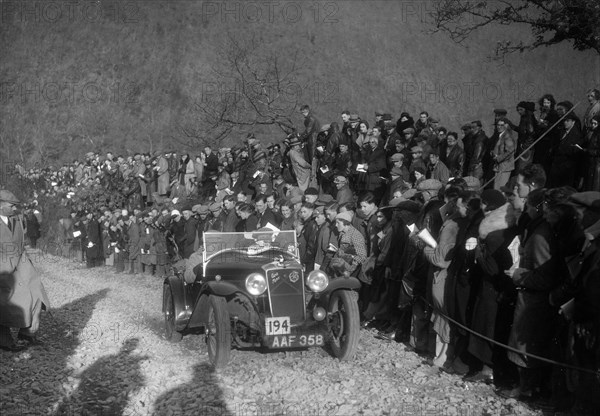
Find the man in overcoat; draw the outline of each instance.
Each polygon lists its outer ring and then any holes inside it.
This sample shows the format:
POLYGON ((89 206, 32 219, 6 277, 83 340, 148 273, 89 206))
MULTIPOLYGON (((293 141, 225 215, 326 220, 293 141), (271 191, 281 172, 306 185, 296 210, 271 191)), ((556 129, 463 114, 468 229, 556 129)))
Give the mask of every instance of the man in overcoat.
POLYGON ((0 349, 15 351, 22 349, 23 345, 16 344, 11 335, 10 327, 19 328, 18 338, 33 343, 37 342, 35 335, 39 327, 40 316, 41 310, 49 307, 49 301, 45 290, 40 278, 24 248, 24 232, 23 221, 20 215, 15 215, 14 206, 20 202, 12 193, 6 190, 0 190, 0 349))

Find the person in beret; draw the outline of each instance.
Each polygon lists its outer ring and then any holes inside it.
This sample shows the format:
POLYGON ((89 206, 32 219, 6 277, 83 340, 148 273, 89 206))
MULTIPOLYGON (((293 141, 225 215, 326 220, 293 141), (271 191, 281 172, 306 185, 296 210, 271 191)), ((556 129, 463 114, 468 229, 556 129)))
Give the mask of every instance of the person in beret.
POLYGON ((335 226, 339 234, 338 244, 332 243, 329 245, 328 250, 334 253, 330 266, 333 273, 336 276, 350 275, 357 274, 359 265, 362 265, 367 258, 367 250, 364 236, 352 225, 353 215, 349 212, 339 212, 335 219, 335 226))
POLYGON ((25 244, 23 218, 17 213, 15 208, 19 201, 12 192, 0 189, 0 349, 11 351, 20 351, 28 345, 22 343, 18 343, 13 339, 10 328, 19 328, 18 339, 28 344, 37 343, 35 335, 39 328, 41 311, 48 308, 50 304, 44 287, 39 276, 25 250, 25 244))

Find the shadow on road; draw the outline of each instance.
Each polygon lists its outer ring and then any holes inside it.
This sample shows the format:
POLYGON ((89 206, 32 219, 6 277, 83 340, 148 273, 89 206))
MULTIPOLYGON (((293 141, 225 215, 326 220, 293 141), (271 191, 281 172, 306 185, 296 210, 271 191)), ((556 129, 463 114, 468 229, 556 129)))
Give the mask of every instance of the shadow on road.
POLYGON ((168 415, 207 415, 234 416, 227 409, 223 395, 214 374, 214 369, 207 363, 200 363, 195 366, 192 380, 165 393, 157 398, 155 405, 155 415, 159 416, 168 415))
POLYGON ((66 399, 60 405, 55 414, 60 415, 86 414, 93 415, 111 415, 118 416, 122 414, 129 401, 130 396, 144 386, 144 378, 141 372, 140 363, 150 357, 133 354, 140 342, 136 337, 125 341, 118 353, 100 358, 84 371, 80 376, 81 381, 77 389, 66 399))
POLYGON ((39 335, 42 345, 32 346, 25 351, 20 353, 0 352, 0 385, 2 389, 0 396, 0 414, 47 414, 52 411, 54 404, 60 401, 65 394, 63 384, 68 381, 72 371, 67 365, 69 358, 73 355, 80 344, 98 336, 98 332, 88 326, 96 304, 106 297, 109 290, 104 289, 42 314, 39 335))

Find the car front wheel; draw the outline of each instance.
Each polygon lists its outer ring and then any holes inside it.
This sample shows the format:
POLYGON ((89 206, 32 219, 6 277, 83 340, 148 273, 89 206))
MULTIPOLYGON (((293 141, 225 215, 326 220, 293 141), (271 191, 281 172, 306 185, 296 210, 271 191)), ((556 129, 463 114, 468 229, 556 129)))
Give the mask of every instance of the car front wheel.
POLYGON ((175 308, 173 296, 169 285, 164 285, 163 295, 164 301, 164 309, 165 329, 166 339, 171 342, 178 342, 182 340, 183 335, 176 330, 175 321, 175 308))
POLYGON ((348 290, 338 290, 332 294, 329 303, 329 310, 331 334, 330 345, 334 356, 342 360, 348 360, 352 358, 356 351, 358 343, 360 325, 359 324, 359 312, 356 297, 354 293, 348 290))
POLYGON ((225 299, 214 295, 209 295, 208 320, 206 330, 206 336, 209 359, 212 365, 216 368, 225 367, 229 362, 231 346, 231 327, 229 313, 227 307, 227 303, 225 299))

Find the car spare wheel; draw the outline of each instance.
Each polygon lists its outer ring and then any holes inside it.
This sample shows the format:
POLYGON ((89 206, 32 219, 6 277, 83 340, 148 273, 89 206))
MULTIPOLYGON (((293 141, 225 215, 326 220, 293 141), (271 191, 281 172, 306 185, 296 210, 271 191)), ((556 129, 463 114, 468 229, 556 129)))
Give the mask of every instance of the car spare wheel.
POLYGON ((334 356, 342 360, 348 360, 352 358, 356 352, 359 336, 360 325, 359 322, 359 312, 356 297, 354 293, 348 290, 338 290, 332 294, 329 303, 329 316, 331 332, 330 345, 334 356))
POLYGON ((178 342, 182 340, 183 335, 176 330, 175 321, 175 308, 173 296, 169 285, 164 285, 163 293, 164 305, 165 332, 167 340, 171 342, 178 342))
POLYGON ((231 327, 227 303, 225 299, 214 295, 209 295, 208 320, 206 328, 206 337, 209 359, 215 368, 225 367, 229 361, 231 345, 231 327))

